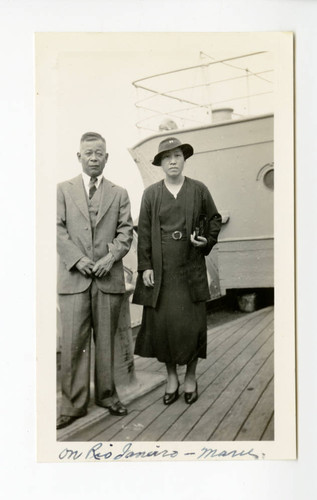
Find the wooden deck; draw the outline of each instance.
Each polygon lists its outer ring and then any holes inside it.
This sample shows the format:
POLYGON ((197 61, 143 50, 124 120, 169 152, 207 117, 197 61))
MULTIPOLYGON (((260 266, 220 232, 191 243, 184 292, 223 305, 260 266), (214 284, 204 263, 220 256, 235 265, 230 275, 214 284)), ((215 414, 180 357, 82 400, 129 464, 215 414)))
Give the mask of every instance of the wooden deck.
MULTIPOLYGON (((274 440, 274 381, 273 346, 274 328, 273 318, 274 310, 272 306, 253 313, 249 314, 229 323, 208 330, 208 352, 207 359, 198 361, 197 371, 199 400, 191 406, 185 404, 182 392, 182 383, 185 366, 179 370, 181 383, 179 399, 169 407, 163 405, 164 386, 159 387, 128 405, 129 415, 121 418, 107 415, 96 423, 72 435, 69 441, 231 441, 274 440)), ((165 366, 152 359, 136 358, 135 363, 136 370, 147 370, 165 373, 165 366)))

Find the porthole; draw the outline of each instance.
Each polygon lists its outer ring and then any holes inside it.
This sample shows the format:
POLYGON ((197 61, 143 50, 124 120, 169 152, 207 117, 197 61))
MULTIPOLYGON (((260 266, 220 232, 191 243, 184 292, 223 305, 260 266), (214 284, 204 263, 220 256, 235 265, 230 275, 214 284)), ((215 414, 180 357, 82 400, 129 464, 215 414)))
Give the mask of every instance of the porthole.
POLYGON ((272 162, 264 165, 258 172, 256 180, 262 182, 266 188, 271 189, 269 190, 274 190, 274 162, 272 162))
POLYGON ((272 190, 274 189, 274 171, 273 169, 269 169, 265 174, 263 178, 264 185, 268 188, 272 190))

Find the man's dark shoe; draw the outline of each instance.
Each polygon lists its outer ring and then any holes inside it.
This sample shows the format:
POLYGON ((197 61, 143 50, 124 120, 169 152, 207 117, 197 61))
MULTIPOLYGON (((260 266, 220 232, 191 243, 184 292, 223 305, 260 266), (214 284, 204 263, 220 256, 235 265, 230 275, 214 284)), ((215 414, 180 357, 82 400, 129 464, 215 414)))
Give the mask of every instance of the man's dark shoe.
POLYGON ((60 415, 60 416, 57 420, 57 424, 56 426, 57 430, 64 428, 68 426, 72 423, 78 418, 80 418, 81 417, 66 415, 60 415))
POLYGON ((124 416, 128 414, 128 411, 126 407, 119 401, 115 402, 110 405, 107 405, 106 407, 109 411, 111 415, 120 416, 124 416))

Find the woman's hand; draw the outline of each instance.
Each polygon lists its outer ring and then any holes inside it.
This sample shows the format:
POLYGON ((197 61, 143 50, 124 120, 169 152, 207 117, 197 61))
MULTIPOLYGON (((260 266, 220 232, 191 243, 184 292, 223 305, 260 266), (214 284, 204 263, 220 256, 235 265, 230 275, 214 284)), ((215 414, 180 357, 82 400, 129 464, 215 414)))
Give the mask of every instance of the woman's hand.
POLYGON ((205 247, 207 244, 207 240, 205 237, 199 236, 198 236, 196 241, 195 236, 196 235, 195 230, 192 235, 191 233, 190 240, 191 242, 194 247, 205 247))
POLYGON ((144 285, 148 287, 154 287, 154 272, 151 268, 150 270, 146 270, 144 271, 142 276, 144 285))

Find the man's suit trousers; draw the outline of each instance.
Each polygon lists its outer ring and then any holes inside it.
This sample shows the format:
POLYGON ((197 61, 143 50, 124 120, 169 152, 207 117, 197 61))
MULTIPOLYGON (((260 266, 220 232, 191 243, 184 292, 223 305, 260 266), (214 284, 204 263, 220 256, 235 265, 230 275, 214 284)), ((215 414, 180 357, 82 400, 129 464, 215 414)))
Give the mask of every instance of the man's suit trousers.
POLYGON ((91 336, 92 330, 95 344, 95 403, 104 407, 118 400, 114 382, 114 338, 118 323, 123 294, 108 294, 99 290, 96 284, 94 280, 85 292, 74 294, 59 294, 62 330, 62 356, 61 363, 62 385, 62 400, 61 415, 81 416, 86 414, 90 395, 90 364, 91 336))

